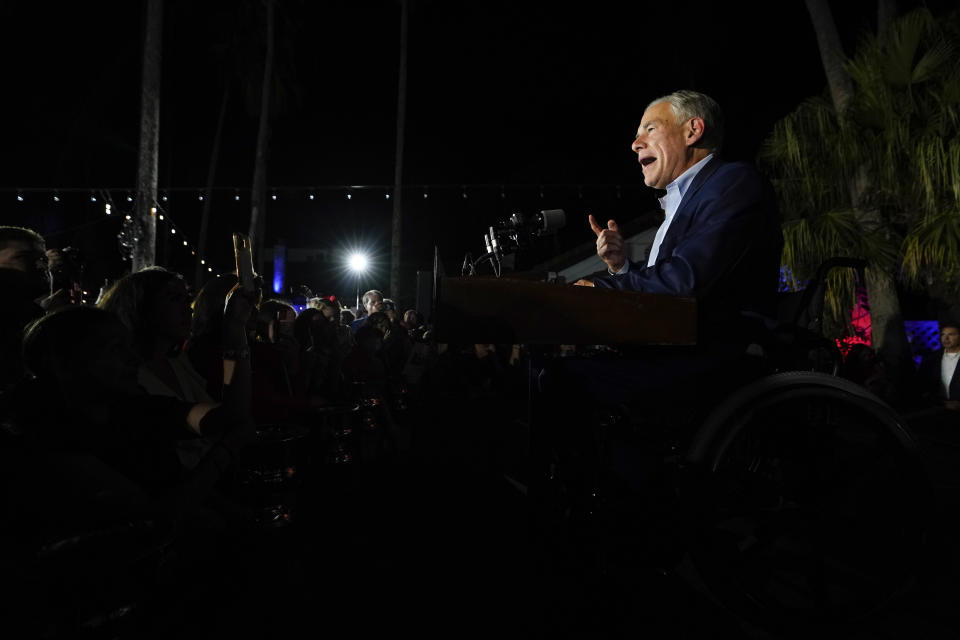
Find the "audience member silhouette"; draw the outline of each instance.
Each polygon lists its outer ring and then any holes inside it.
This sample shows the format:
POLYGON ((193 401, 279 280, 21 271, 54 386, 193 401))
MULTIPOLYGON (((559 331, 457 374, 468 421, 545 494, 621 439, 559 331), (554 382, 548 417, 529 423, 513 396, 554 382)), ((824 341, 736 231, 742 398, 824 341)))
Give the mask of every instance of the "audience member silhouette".
POLYGON ((32 321, 42 316, 45 310, 38 302, 50 293, 50 275, 47 267, 48 261, 43 237, 30 229, 0 225, 0 294, 3 300, 3 311, 0 315, 0 391, 18 382, 23 374, 21 358, 21 340, 24 328, 32 321))
MULTIPOLYGON (((167 396, 194 403, 214 403, 207 389, 209 383, 193 367, 183 351, 183 347, 190 333, 192 314, 189 295, 181 275, 155 265, 125 276, 114 283, 104 294, 97 306, 118 316, 133 338, 134 348, 140 359, 137 376, 137 383, 151 395, 167 396)), ((187 468, 195 467, 212 443, 200 438, 188 438, 178 443, 178 456, 187 468)))
POLYGON ((295 320, 295 336, 300 347, 301 368, 303 372, 308 393, 315 395, 326 402, 339 398, 341 391, 341 366, 352 345, 353 339, 348 327, 339 324, 339 310, 333 308, 331 303, 327 302, 328 307, 307 308, 295 320))
POLYGON ((207 381, 194 369, 183 351, 183 347, 190 334, 192 319, 191 300, 181 275, 160 267, 150 267, 119 279, 105 293, 98 306, 117 315, 133 337, 135 349, 142 360, 137 380, 150 394, 173 396, 189 402, 214 402, 207 391, 207 381))
POLYGON ((132 337, 114 314, 92 307, 77 306, 60 310, 32 324, 24 340, 24 359, 32 378, 23 384, 14 415, 23 425, 25 447, 46 460, 69 458, 73 462, 67 468, 94 476, 90 484, 68 482, 58 488, 68 494, 89 490, 99 483, 118 481, 118 491, 107 493, 122 504, 101 505, 103 510, 89 506, 98 500, 98 489, 89 495, 75 496, 77 513, 50 515, 68 522, 87 520, 114 509, 133 513, 148 508, 180 521, 195 516, 224 470, 253 436, 249 418, 230 407, 213 404, 184 402, 174 397, 150 396, 137 384, 138 357, 132 337), (175 450, 180 439, 204 436, 214 443, 200 462, 189 472, 183 468, 175 450))

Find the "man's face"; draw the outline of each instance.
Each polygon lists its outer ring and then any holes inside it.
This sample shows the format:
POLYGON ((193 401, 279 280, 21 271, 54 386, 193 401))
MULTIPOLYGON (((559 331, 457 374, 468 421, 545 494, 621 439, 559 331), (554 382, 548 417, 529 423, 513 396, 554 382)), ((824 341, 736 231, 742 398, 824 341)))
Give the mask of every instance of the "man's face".
POLYGON ((382 306, 382 300, 381 296, 372 295, 364 297, 363 302, 364 307, 368 315, 381 310, 382 306))
POLYGON ((940 334, 940 338, 941 344, 945 351, 951 352, 955 352, 960 349, 960 330, 956 327, 949 326, 942 328, 940 334))
POLYGON ((638 157, 647 186, 658 189, 664 189, 692 165, 688 142, 689 122, 678 123, 669 102, 660 102, 650 107, 644 114, 635 139, 631 147, 638 157))
POLYGON ((28 275, 35 286, 35 293, 38 297, 49 293, 51 280, 48 268, 48 260, 43 244, 16 240, 8 242, 6 246, 0 250, 0 268, 6 268, 20 271, 28 275))

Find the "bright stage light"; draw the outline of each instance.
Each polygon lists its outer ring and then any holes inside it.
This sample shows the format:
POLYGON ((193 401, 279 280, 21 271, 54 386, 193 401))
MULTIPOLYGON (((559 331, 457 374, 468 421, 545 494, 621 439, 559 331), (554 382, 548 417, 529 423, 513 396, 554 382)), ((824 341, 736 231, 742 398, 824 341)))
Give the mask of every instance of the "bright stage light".
POLYGON ((365 254, 359 253, 354 253, 349 256, 348 265, 351 270, 360 273, 365 271, 368 265, 368 260, 365 254))
POLYGON ((360 283, 363 272, 367 269, 368 263, 368 259, 365 254, 358 252, 354 252, 348 256, 348 268, 356 274, 356 305, 359 310, 360 304, 360 283))

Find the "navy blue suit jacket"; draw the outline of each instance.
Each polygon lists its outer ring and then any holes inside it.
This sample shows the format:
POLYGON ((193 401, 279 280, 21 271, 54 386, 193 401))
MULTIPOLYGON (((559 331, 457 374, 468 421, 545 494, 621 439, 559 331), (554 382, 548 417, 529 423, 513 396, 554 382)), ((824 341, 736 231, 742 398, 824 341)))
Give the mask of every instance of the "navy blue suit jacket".
POLYGON ((714 156, 695 177, 684 196, 659 250, 656 265, 631 264, 626 274, 595 278, 595 286, 697 298, 701 340, 732 339, 737 343, 749 338, 748 334, 757 321, 745 319, 744 312, 774 317, 783 241, 777 204, 772 188, 753 166, 740 162, 724 162, 714 156))

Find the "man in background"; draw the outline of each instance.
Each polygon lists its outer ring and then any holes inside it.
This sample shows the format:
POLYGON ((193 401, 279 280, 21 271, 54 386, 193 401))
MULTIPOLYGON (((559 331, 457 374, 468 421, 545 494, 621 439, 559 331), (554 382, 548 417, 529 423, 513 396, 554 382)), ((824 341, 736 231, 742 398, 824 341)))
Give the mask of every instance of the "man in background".
POLYGON ((382 311, 384 296, 379 290, 369 290, 363 294, 362 301, 362 305, 365 311, 365 316, 354 320, 350 325, 351 332, 355 335, 357 331, 365 322, 368 317, 375 312, 382 311))
POLYGON ((923 358, 918 372, 927 396, 935 398, 948 410, 960 411, 960 376, 956 375, 957 364, 960 359, 960 323, 951 321, 941 323, 940 334, 941 348, 923 358))

